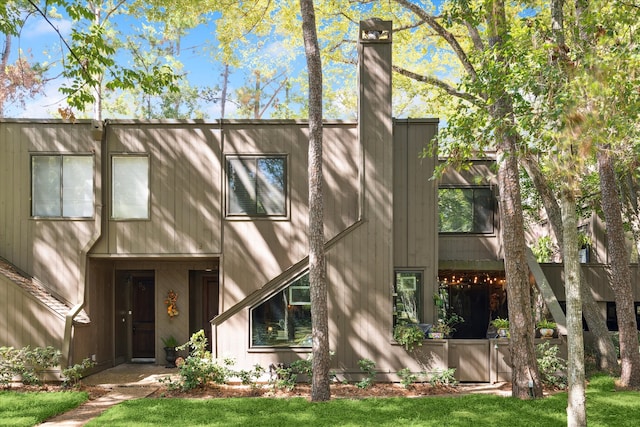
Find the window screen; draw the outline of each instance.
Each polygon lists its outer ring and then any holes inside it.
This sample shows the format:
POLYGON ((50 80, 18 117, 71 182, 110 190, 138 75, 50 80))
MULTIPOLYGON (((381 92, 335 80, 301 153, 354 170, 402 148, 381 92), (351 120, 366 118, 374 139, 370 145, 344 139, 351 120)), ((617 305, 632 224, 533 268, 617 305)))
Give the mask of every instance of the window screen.
POLYGON ((112 217, 115 219, 149 219, 149 200, 150 196, 149 183, 149 158, 146 156, 112 156, 112 217))

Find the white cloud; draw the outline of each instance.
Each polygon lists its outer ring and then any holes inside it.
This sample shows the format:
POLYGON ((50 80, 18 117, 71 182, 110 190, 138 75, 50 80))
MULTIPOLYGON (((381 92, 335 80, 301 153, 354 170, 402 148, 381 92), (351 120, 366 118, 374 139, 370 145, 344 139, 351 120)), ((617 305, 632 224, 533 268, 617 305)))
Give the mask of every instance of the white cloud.
POLYGON ((62 83, 61 81, 56 81, 45 85, 45 92, 40 96, 27 102, 24 110, 19 110, 11 108, 7 110, 7 117, 11 117, 14 113, 14 117, 23 118, 30 118, 34 119, 39 118, 49 118, 58 117, 57 111, 59 107, 66 107, 65 96, 58 91, 62 83))
POLYGON ((72 25, 71 21, 64 19, 58 19, 50 20, 51 24, 43 19, 38 19, 36 20, 27 21, 22 34, 29 39, 36 39, 45 36, 53 36, 57 37, 59 32, 63 37, 69 35, 71 31, 72 25))

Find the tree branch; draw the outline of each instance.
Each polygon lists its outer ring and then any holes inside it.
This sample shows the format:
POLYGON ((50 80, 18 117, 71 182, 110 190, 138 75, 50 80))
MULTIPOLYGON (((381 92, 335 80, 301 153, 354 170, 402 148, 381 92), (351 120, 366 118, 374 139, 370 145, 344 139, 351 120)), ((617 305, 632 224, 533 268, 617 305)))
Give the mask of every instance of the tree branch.
POLYGON ((417 16, 428 25, 449 44, 457 56, 463 67, 469 75, 474 81, 477 79, 477 74, 467 55, 462 48, 453 34, 446 30, 443 26, 439 24, 434 16, 428 13, 419 6, 407 0, 393 0, 397 3, 413 12, 417 16))
POLYGON ((468 93, 458 91, 456 88, 434 77, 422 75, 413 72, 394 65, 393 67, 393 71, 417 81, 431 85, 439 88, 451 95, 467 101, 479 107, 485 107, 484 101, 468 93))

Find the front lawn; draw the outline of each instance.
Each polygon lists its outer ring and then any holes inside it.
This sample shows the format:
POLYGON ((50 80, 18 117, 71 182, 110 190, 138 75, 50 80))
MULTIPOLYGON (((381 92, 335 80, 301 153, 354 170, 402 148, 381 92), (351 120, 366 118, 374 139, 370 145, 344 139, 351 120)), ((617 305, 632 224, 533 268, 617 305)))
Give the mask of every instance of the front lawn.
POLYGON ((67 411, 74 408, 88 400, 88 394, 85 392, 74 392, 70 391, 60 392, 49 392, 45 391, 31 392, 0 391, 0 425, 4 427, 15 426, 33 426, 40 423, 53 416, 67 411))
MULTIPOLYGON (((90 423, 89 426, 248 426, 294 426, 298 425, 319 426, 493 426, 566 426, 566 392, 543 399, 526 401, 489 395, 472 395, 445 397, 403 398, 336 399, 323 403, 310 403, 306 398, 277 399, 269 398, 196 399, 152 398, 129 401, 112 408, 90 423)), ((637 426, 640 418, 640 393, 629 391, 615 391, 613 379, 605 377, 594 377, 587 392, 589 426, 637 426)))

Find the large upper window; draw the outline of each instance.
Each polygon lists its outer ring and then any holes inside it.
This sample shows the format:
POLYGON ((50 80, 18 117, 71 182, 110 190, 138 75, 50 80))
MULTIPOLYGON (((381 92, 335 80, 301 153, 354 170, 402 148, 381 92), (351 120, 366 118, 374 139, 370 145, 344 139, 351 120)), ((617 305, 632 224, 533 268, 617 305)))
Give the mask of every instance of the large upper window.
POLYGON ((300 346, 306 347, 311 346, 311 305, 308 272, 295 280, 287 287, 251 310, 251 325, 252 329, 251 340, 252 346, 266 346, 277 347, 300 346))
POLYGON ((492 233, 494 230, 494 199, 493 194, 490 188, 482 187, 476 188, 440 188, 438 193, 439 199, 438 203, 439 211, 439 231, 442 233, 492 233))
POLYGON ((286 156, 241 156, 241 157, 227 157, 227 175, 228 179, 227 194, 227 215, 262 216, 281 216, 286 215, 286 156))
POLYGON ((94 212, 94 194, 93 190, 94 168, 93 156, 87 155, 32 155, 31 160, 32 184, 32 215, 38 217, 60 217, 83 218, 93 217, 94 212))
POLYGON ((149 201, 150 197, 149 182, 149 160, 148 156, 135 155, 117 155, 112 157, 112 218, 117 219, 149 219, 149 201))

